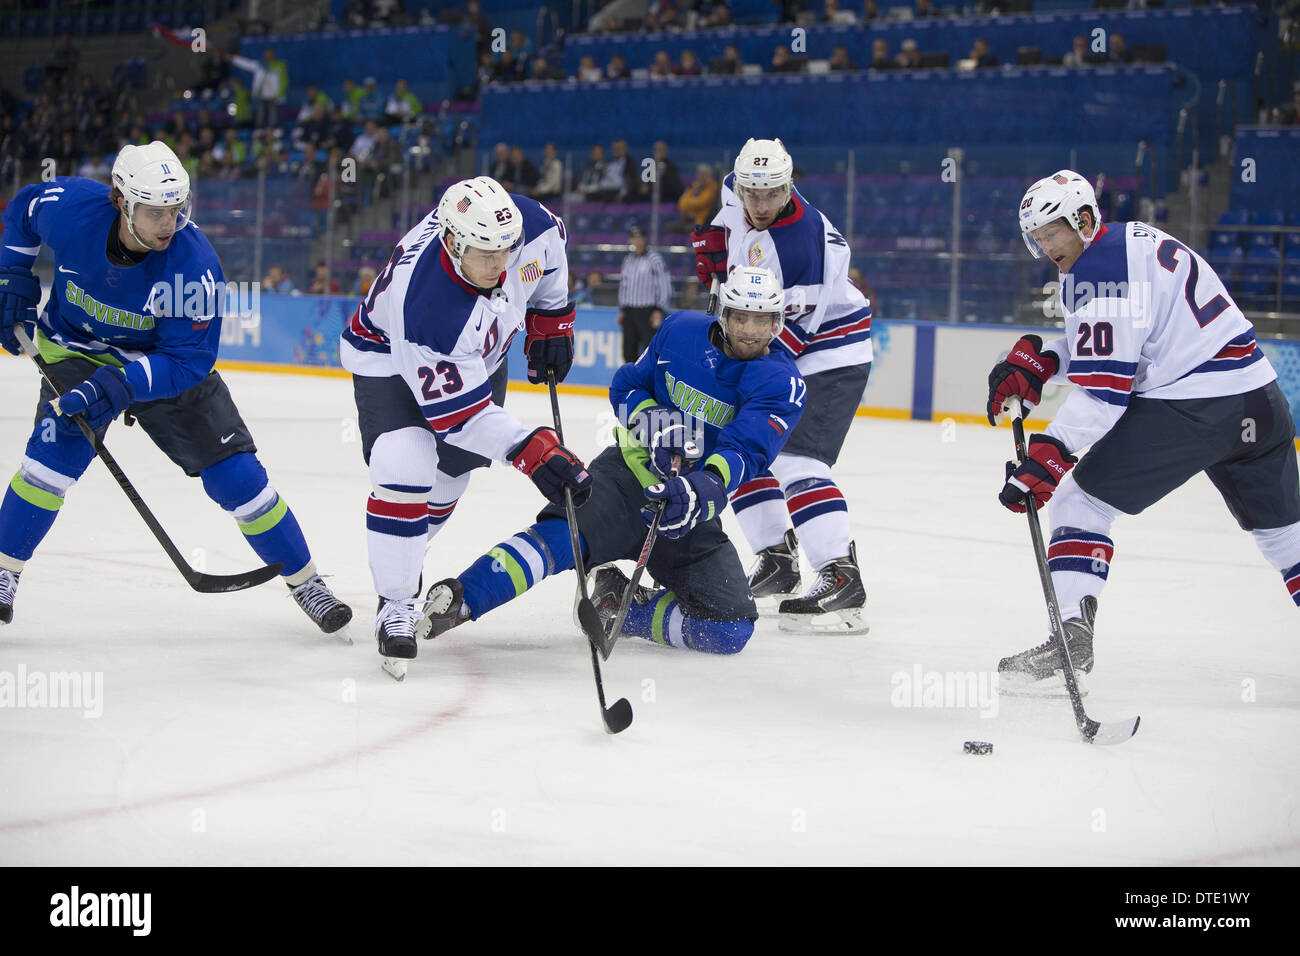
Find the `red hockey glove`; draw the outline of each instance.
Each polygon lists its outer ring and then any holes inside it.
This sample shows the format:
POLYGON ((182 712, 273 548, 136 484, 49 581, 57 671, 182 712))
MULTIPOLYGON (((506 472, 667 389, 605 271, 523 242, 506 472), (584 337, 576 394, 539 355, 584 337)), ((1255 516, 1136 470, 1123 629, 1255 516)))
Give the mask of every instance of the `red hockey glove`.
POLYGON ((725 231, 721 226, 708 225, 692 229, 692 245, 696 255, 697 278, 707 288, 711 288, 713 276, 717 276, 720 283, 727 280, 727 248, 725 231))
POLYGON ((1047 503, 1063 478, 1078 461, 1077 457, 1070 455, 1060 442, 1044 434, 1034 434, 1029 439, 1026 461, 1018 466, 1008 462, 1009 475, 999 497, 1001 503, 1014 512, 1022 513, 1026 512, 1025 493, 1032 493, 1036 501, 1036 508, 1041 508, 1047 503))
POLYGON ((1052 351, 1044 351, 1041 337, 1031 334, 1020 338, 1012 348, 1007 357, 995 366, 989 376, 989 396, 987 413, 990 424, 996 424, 995 417, 1003 412, 1003 404, 1011 398, 1018 396, 1024 400, 1026 412, 1041 401, 1041 391, 1045 382, 1058 372, 1060 365, 1060 358, 1052 351))
POLYGON ((512 464, 531 479, 548 500, 563 504, 565 486, 572 489, 575 506, 581 506, 591 496, 592 480, 582 461, 560 443, 554 428, 540 427, 531 432, 525 439, 506 454, 512 464))
POLYGON ((571 304, 562 309, 552 310, 529 310, 525 316, 525 328, 527 335, 524 346, 528 367, 527 379, 534 383, 546 383, 548 369, 554 369, 556 382, 563 381, 573 362, 575 312, 571 304))

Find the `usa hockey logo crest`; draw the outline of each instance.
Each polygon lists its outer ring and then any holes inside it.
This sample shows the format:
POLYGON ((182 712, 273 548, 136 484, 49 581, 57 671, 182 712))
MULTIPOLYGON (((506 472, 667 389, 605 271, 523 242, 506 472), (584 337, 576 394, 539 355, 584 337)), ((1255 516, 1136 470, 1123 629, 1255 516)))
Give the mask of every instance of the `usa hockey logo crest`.
POLYGON ((525 265, 520 268, 520 277, 522 282, 527 283, 540 281, 542 274, 538 261, 534 260, 525 265))
POLYGON ((457 212, 463 214, 467 211, 471 204, 471 200, 467 197, 458 201, 456 206, 457 212))
POLYGON ((763 260, 764 256, 762 251, 759 245, 755 244, 749 250, 748 258, 750 266, 755 266, 763 260))

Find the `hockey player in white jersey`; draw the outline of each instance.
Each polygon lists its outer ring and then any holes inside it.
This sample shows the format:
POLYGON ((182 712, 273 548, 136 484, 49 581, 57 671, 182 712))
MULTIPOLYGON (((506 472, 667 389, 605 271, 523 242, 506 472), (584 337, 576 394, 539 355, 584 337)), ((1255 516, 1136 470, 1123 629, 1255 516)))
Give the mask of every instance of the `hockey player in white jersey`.
POLYGON ((846 501, 831 474, 868 380, 872 358, 870 303, 848 279, 850 252, 846 242, 829 221, 792 187, 793 161, 780 140, 748 140, 721 189, 722 207, 710 225, 693 231, 698 277, 707 288, 715 276, 725 282, 728 268, 758 266, 776 273, 786 293, 786 323, 776 345, 788 351, 807 385, 803 417, 767 473, 747 476, 732 498, 733 509, 751 548, 760 556, 749 578, 755 598, 778 598, 782 629, 858 633, 867 630, 861 616, 866 596, 851 535, 846 501), (797 547, 801 545, 818 578, 803 596, 794 597, 800 583, 797 547))
POLYGON ((426 545, 442 527, 468 485, 471 470, 506 461, 532 479, 548 500, 563 502, 567 486, 580 506, 590 494, 591 480, 582 462, 560 444, 553 428, 528 429, 504 408, 508 348, 518 332, 525 331, 530 381, 545 381, 549 369, 562 381, 572 364, 574 309, 569 302, 564 223, 533 199, 512 195, 491 178, 478 177, 448 187, 436 209, 404 236, 343 331, 340 349, 341 364, 352 373, 364 454, 373 486, 366 507, 369 562, 380 604, 375 625, 380 654, 390 658, 414 658, 419 634, 428 628, 423 602, 417 600, 426 545))
MULTIPOLYGON (((1025 493, 1032 493, 1039 507, 1051 499, 1049 562, 1073 665, 1086 673, 1092 669, 1094 620, 1115 547, 1109 532, 1118 514, 1138 514, 1200 472, 1205 472, 1242 528, 1250 532, 1268 562, 1281 573, 1292 600, 1300 606, 1300 490, 1291 411, 1270 364, 1256 344, 1254 330, 1207 261, 1169 234, 1140 222, 1102 224, 1093 188, 1077 172, 1063 170, 1032 185, 1021 202, 1019 217, 1023 237, 1035 258, 1048 257, 1061 269, 1066 335, 1046 344, 1036 335, 1023 336, 991 373, 988 412, 990 424, 1012 398, 1036 404, 1047 381, 1076 385, 1046 430, 1029 438, 1026 461, 1011 472, 999 497, 1006 508, 1023 513, 1025 493)), ((1014 681, 1033 683, 1058 675, 1064 665, 1058 644, 1050 642, 1001 660, 998 673, 1014 681)))

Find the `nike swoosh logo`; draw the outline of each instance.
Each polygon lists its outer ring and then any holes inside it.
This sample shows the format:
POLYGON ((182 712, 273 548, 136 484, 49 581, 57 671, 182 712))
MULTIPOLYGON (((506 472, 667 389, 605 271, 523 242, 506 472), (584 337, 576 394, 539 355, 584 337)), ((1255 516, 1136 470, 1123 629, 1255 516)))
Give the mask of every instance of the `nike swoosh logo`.
POLYGON ((79 274, 77 271, 71 270, 65 268, 59 265, 58 270, 60 273, 75 274, 79 274))
POLYGON ((660 359, 662 360, 657 360, 657 364, 669 364, 671 360, 664 360, 660 359))
POLYGON ((220 443, 224 445, 235 437, 236 433, 231 433, 231 434, 220 439, 220 443))

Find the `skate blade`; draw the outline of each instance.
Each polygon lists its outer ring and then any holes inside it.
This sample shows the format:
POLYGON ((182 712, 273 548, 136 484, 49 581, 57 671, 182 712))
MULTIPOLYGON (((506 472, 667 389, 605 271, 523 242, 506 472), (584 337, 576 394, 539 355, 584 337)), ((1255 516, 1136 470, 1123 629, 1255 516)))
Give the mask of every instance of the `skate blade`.
POLYGON ((325 636, 335 639, 348 646, 354 645, 354 641, 351 635, 349 624, 325 636))
POLYGON ((818 615, 786 614, 778 614, 778 629, 783 633, 817 634, 860 635, 869 632, 869 626, 863 619, 863 609, 858 608, 831 611, 818 615))
MULTIPOLYGON (((1056 671, 1052 676, 1036 680, 1025 675, 1010 673, 998 673, 998 693, 1011 697, 1052 700, 1070 698, 1062 671, 1056 671)), ((1076 681, 1081 699, 1088 695, 1088 688, 1084 674, 1076 673, 1076 681)))
POLYGON ((383 658, 381 661, 381 666, 384 672, 398 682, 404 681, 407 673, 407 660, 394 658, 383 658))
POLYGON ((779 606, 783 600, 800 596, 797 592, 770 595, 754 598, 755 604, 761 616, 767 618, 779 618, 779 606))

